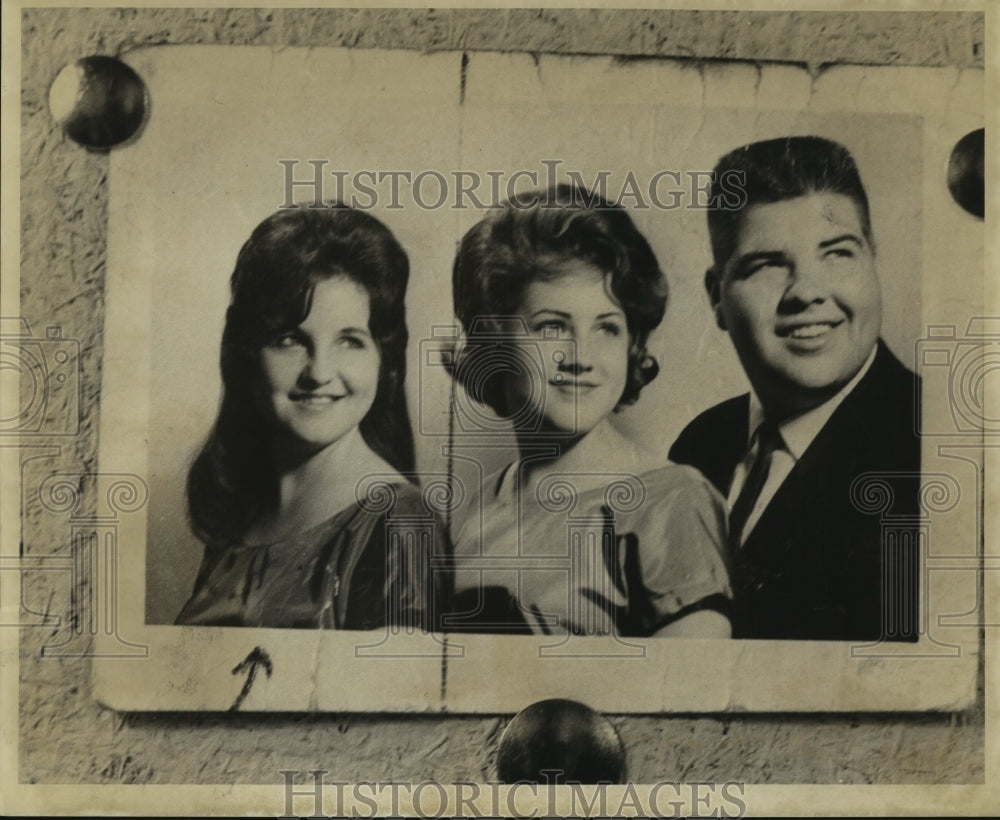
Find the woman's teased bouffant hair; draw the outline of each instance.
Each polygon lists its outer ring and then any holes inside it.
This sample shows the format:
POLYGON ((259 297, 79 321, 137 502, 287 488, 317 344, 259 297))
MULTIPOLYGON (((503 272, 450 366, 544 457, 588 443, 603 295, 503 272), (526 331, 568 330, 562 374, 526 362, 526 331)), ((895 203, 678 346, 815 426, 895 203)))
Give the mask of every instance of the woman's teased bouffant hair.
POLYGON ((564 275, 567 262, 584 262, 606 275, 611 292, 625 314, 630 339, 627 382, 616 409, 632 404, 638 399, 641 389, 656 376, 660 368, 645 346, 649 335, 662 321, 668 298, 667 281, 651 248, 623 208, 581 187, 565 184, 513 197, 467 232, 461 242, 453 268, 453 295, 455 310, 467 337, 451 372, 472 398, 490 407, 502 417, 513 415, 509 367, 496 367, 498 349, 510 344, 511 328, 518 329, 510 319, 520 308, 525 289, 532 281, 550 281, 564 275))
POLYGON ((407 333, 404 301, 409 273, 408 257, 389 229, 371 215, 337 204, 322 208, 280 210, 260 223, 240 251, 230 283, 231 295, 221 347, 222 402, 215 425, 189 472, 187 486, 188 507, 193 531, 205 544, 225 543, 240 539, 260 513, 277 502, 278 476, 269 445, 270 429, 255 400, 254 388, 259 377, 261 349, 277 337, 294 329, 308 316, 315 287, 321 281, 344 275, 364 289, 370 302, 368 326, 380 354, 380 370, 375 401, 358 428, 370 448, 403 474, 414 470, 414 450, 404 390, 407 333))

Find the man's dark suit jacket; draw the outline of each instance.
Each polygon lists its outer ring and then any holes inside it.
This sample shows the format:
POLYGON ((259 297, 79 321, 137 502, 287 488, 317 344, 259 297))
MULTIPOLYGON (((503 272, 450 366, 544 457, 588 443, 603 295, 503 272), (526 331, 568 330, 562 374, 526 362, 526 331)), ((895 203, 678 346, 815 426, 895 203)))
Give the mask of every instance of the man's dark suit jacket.
MULTIPOLYGON (((838 407, 784 481, 741 547, 734 549, 731 568, 734 597, 733 630, 736 638, 839 640, 917 640, 919 556, 914 525, 903 526, 904 538, 888 538, 884 559, 882 514, 863 510, 851 499, 851 486, 859 476, 868 473, 905 472, 909 476, 883 477, 894 493, 888 514, 916 517, 918 510, 919 439, 915 431, 914 401, 919 397, 919 379, 902 365, 880 340, 872 367, 838 407)), ((726 496, 735 470, 748 451, 749 397, 748 393, 706 410, 686 427, 670 450, 670 460, 695 466, 726 496)))

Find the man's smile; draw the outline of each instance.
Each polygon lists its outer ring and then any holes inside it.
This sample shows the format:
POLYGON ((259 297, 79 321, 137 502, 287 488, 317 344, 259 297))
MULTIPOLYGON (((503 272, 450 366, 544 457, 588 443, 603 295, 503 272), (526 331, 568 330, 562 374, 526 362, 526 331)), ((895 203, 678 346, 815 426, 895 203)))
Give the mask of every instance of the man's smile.
POLYGON ((776 334, 780 337, 798 340, 807 340, 819 338, 824 336, 842 324, 846 320, 842 319, 831 319, 788 322, 777 325, 776 334))

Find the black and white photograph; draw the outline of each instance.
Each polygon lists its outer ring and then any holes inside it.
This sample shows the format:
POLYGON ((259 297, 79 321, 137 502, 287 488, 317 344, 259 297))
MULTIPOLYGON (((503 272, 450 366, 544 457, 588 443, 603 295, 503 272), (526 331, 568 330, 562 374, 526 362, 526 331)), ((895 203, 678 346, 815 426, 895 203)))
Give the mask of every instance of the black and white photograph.
POLYGON ((18 7, 4 12, 6 88, 4 170, 2 622, 5 753, 2 798, 14 813, 261 813, 279 816, 710 816, 996 810, 987 716, 999 560, 991 547, 994 366, 1000 334, 986 214, 987 16, 979 5, 907 10, 608 9, 18 7), (822 808, 798 786, 837 785, 822 808))

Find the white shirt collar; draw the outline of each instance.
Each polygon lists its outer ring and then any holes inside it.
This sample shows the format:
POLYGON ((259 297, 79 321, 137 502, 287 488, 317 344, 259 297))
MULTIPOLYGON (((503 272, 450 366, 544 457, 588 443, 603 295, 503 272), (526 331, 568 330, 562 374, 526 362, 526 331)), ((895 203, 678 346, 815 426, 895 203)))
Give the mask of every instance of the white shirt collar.
MULTIPOLYGON (((860 370, 837 394, 819 406, 784 421, 778 427, 786 448, 796 461, 801 457, 843 400, 858 384, 873 364, 877 351, 877 344, 860 370)), ((765 418, 763 408, 755 392, 751 391, 750 401, 748 437, 748 447, 752 445, 754 434, 765 418)))

